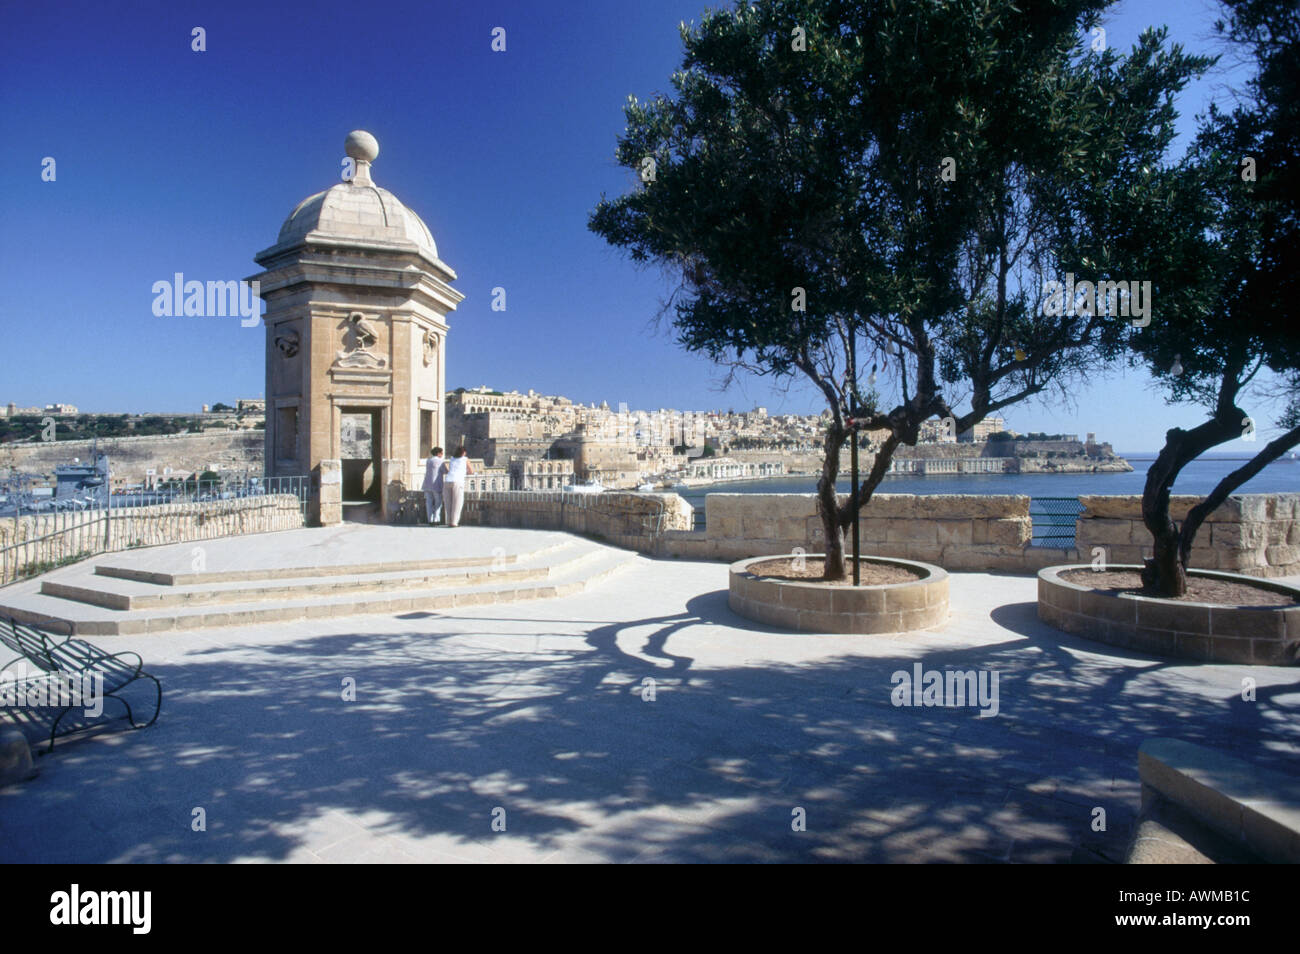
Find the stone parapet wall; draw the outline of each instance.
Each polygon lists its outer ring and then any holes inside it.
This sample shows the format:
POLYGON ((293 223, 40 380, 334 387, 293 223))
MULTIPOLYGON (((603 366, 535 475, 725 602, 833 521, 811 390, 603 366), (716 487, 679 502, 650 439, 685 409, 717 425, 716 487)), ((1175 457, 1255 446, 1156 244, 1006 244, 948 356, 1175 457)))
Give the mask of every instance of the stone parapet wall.
MULTIPOLYGON (((600 538, 616 545, 649 553, 655 552, 658 538, 665 532, 688 530, 693 524, 693 507, 677 494, 626 493, 578 494, 574 493, 509 491, 466 494, 461 523, 475 525, 568 531, 600 538)), ((424 523, 425 501, 423 492, 404 491, 391 508, 391 522, 406 524, 424 523)))
POLYGON ((0 582, 8 582, 39 567, 46 568, 59 562, 141 546, 152 546, 217 538, 232 535, 297 529, 305 526, 299 499, 290 493, 195 503, 181 503, 92 511, 52 513, 0 518, 0 582))
MULTIPOLYGON (((1231 497, 1210 514, 1198 533, 1188 563, 1193 568, 1219 570, 1264 577, 1300 574, 1300 493, 1288 494, 1246 494, 1231 497)), ((1085 562, 1092 562, 1095 547, 1102 549, 1106 563, 1139 564, 1152 554, 1152 539, 1141 519, 1141 496, 1123 496, 1086 496, 1079 498, 1085 509, 1076 522, 1076 545, 1085 562)), ((1194 496, 1173 496, 1170 505, 1171 518, 1180 523, 1201 498, 1194 496)))
MULTIPOLYGON (((860 540, 863 553, 933 563, 950 570, 994 570, 1032 573, 1043 567, 1077 560, 1076 550, 1063 548, 1030 547, 1032 524, 1027 496, 876 494, 860 515, 860 540)), ((733 561, 750 557, 791 552, 796 546, 807 552, 820 552, 824 547, 824 536, 814 494, 709 494, 706 499, 706 531, 701 534, 666 533, 659 548, 660 555, 733 561)))
MULTIPOLYGON (((825 549, 822 527, 814 494, 708 494, 706 532, 691 531, 692 507, 676 494, 607 493, 596 495, 549 492, 494 492, 467 495, 463 523, 561 530, 587 534, 655 556, 732 562, 752 557, 788 553, 798 548, 810 553, 825 549)), ((1150 537, 1140 521, 1140 496, 1083 496, 1084 512, 1077 521, 1077 545, 1067 548, 1031 546, 1033 530, 1029 496, 876 494, 862 513, 859 524, 862 553, 932 563, 951 571, 989 571, 1032 573, 1053 565, 1092 562, 1095 547, 1102 547, 1108 563, 1137 563, 1150 554, 1150 537)), ((1215 512, 1202 529, 1192 555, 1191 566, 1264 576, 1300 574, 1300 494, 1234 496, 1215 512)), ((424 519, 424 494, 405 490, 393 497, 391 520, 398 523, 421 523, 424 519)), ((1199 498, 1177 497, 1171 511, 1180 520, 1199 498)))

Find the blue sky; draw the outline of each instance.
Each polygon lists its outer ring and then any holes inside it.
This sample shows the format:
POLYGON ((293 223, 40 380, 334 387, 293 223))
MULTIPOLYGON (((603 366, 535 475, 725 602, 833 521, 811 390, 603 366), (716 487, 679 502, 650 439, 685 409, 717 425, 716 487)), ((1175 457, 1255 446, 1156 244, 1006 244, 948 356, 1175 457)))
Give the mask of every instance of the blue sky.
MULTIPOLYGON (((447 358, 449 385, 529 389, 617 406, 742 409, 763 403, 774 413, 819 411, 817 396, 799 387, 784 395, 753 377, 721 393, 719 369, 680 350, 654 320, 670 283, 655 270, 639 270, 585 228, 599 194, 625 192, 633 180, 613 159, 625 98, 664 91, 681 55, 677 23, 697 19, 708 0, 502 3, 401 2, 160 2, 19 4, 6 0, 0 63, 0 148, 8 175, 0 227, 0 328, 4 333, 0 401, 27 405, 64 401, 90 411, 195 411, 201 404, 262 395, 262 328, 242 328, 238 318, 159 318, 152 313, 152 284, 182 271, 188 280, 230 280, 255 274, 254 253, 274 243, 281 221, 301 199, 338 181, 343 138, 354 127, 370 130, 382 147, 372 175, 425 219, 467 299, 452 316, 447 358), (491 289, 507 289, 507 311, 491 311, 491 289), (190 50, 194 26, 206 29, 207 52, 190 50), (506 28, 506 52, 490 50, 492 29, 506 28), (54 156, 58 179, 43 183, 40 162, 54 156)), ((1074 397, 1075 408, 1030 403, 1004 412, 1016 430, 1094 431, 1124 450, 1160 446, 1166 428, 1200 421, 1197 408, 1168 408, 1139 375, 1098 378, 1074 397)), ((1143 26, 1162 23, 1193 51, 1218 51, 1211 29, 1219 7, 1209 0, 1130 1, 1112 8, 1107 40, 1126 49, 1143 26)), ((1246 74, 1219 70, 1183 95, 1181 129, 1190 130, 1194 113, 1246 74)))

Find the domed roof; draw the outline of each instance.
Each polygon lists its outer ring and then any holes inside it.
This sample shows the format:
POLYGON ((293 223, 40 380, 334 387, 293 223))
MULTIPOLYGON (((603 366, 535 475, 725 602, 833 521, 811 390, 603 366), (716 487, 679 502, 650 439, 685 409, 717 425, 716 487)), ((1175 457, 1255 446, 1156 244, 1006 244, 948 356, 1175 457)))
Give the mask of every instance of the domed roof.
POLYGON ((407 207, 390 192, 375 185, 370 176, 370 164, 378 154, 378 143, 365 131, 355 131, 347 137, 346 150, 356 166, 352 178, 302 200, 281 226, 276 247, 310 238, 320 238, 413 245, 427 257, 437 260, 437 249, 430 231, 417 214, 407 207))

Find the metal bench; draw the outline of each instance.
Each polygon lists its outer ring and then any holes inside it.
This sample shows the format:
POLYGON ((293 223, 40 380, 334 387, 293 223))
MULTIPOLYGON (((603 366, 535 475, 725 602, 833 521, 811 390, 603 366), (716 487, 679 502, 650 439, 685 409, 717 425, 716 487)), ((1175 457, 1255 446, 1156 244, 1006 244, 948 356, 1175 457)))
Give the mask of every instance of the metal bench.
MULTIPOLYGON (((133 729, 144 729, 156 722, 161 708, 161 686, 157 679, 143 670, 143 660, 133 652, 109 653, 86 641, 69 636, 60 642, 48 633, 0 615, 0 644, 19 655, 0 668, 0 678, 15 663, 27 663, 41 671, 35 678, 45 678, 50 686, 64 676, 80 678, 89 675, 102 677, 102 699, 114 699, 124 707, 126 716, 108 717, 101 711, 105 724, 124 718, 133 729), (139 680, 150 680, 155 686, 154 711, 148 722, 138 722, 128 701, 117 694, 139 680)), ((38 708, 57 712, 50 727, 49 746, 39 754, 52 752, 56 737, 102 726, 97 722, 88 725, 64 724, 65 716, 77 709, 85 709, 84 700, 74 705, 45 705, 38 708)), ((32 716, 31 706, 12 709, 15 719, 21 715, 32 716)), ((29 686, 34 680, 29 676, 25 681, 29 686)), ((1 713, 10 707, 1 707, 1 713)))

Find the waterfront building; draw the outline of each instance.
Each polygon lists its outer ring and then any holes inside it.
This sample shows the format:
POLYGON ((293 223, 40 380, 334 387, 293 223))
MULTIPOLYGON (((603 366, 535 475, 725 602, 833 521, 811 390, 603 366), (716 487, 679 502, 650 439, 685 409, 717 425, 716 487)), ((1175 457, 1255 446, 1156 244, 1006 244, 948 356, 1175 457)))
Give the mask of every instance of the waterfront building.
POLYGON ((706 457, 693 460, 686 465, 685 477, 694 480, 704 479, 721 481, 731 479, 763 477, 777 477, 785 474, 785 465, 779 461, 741 461, 726 457, 706 457))
POLYGON ((574 461, 564 459, 546 459, 544 460, 514 460, 510 462, 507 469, 509 474, 509 489, 524 491, 557 491, 575 482, 574 461))

